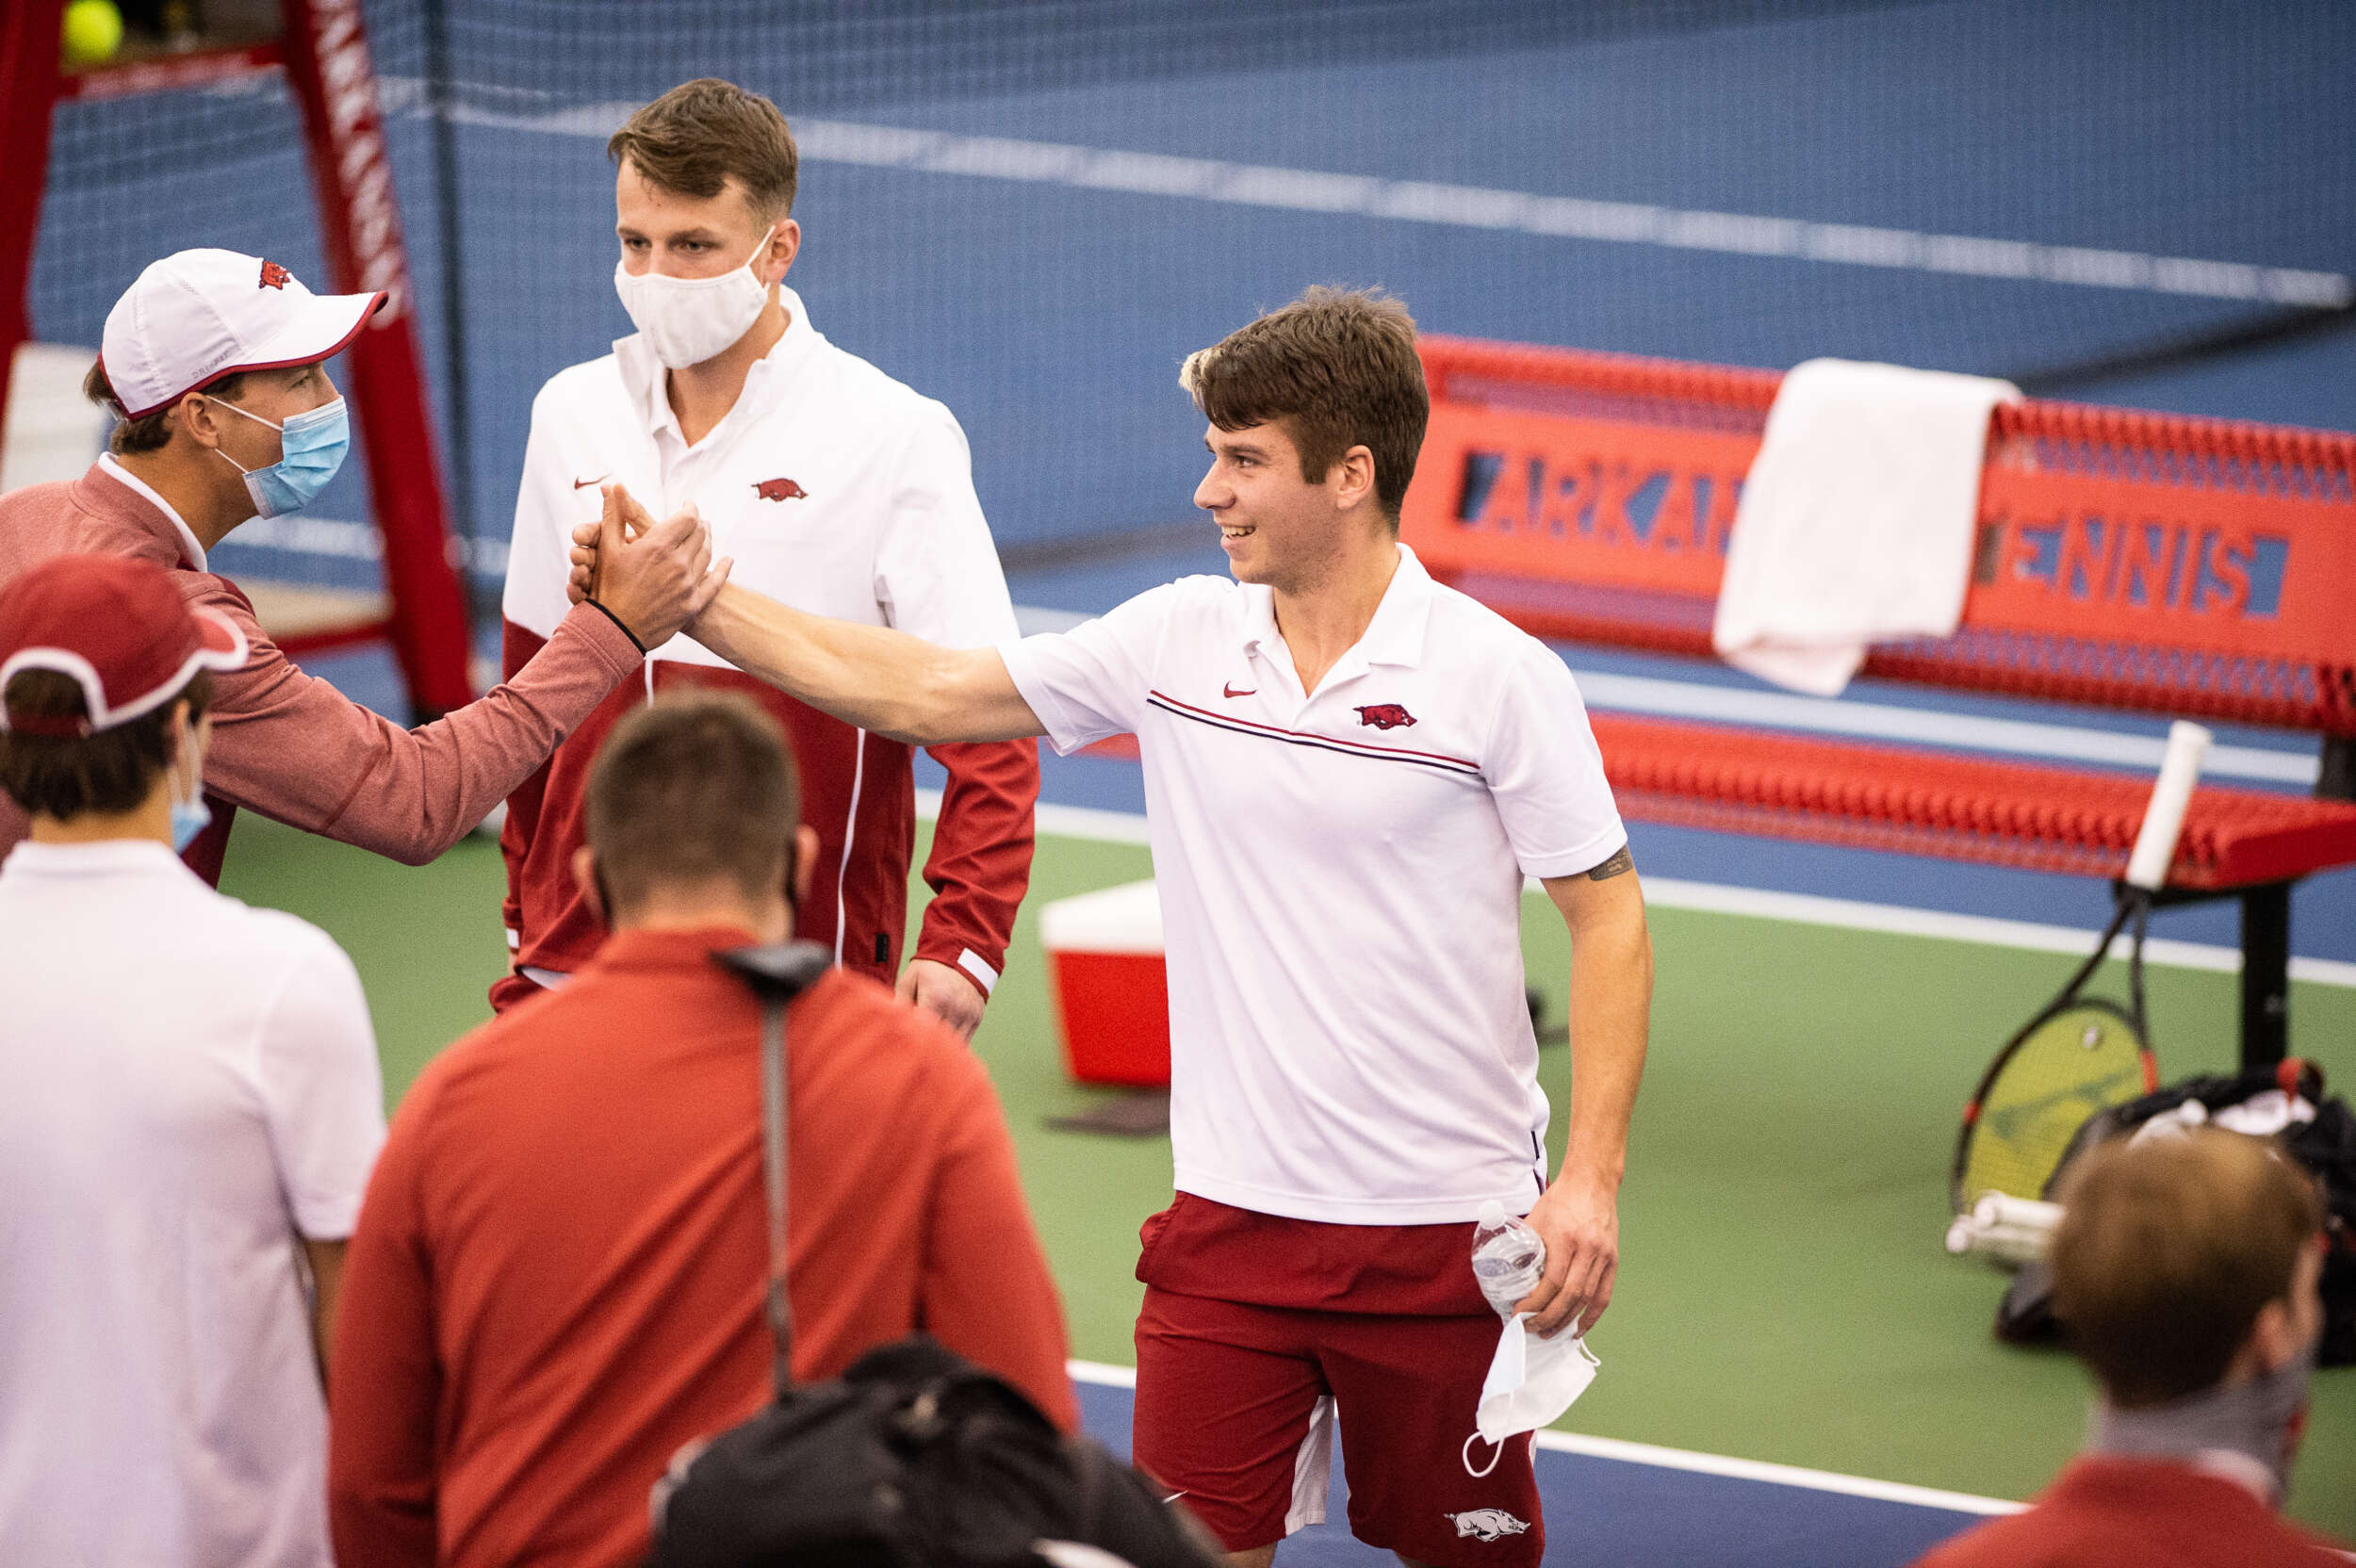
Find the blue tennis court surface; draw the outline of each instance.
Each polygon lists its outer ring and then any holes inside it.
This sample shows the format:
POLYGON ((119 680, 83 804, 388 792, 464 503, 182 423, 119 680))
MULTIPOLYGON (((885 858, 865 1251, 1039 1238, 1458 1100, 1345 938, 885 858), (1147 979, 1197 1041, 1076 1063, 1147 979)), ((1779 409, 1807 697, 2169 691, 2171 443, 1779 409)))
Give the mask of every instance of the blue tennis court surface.
MULTIPOLYGON (((1014 90, 982 93, 945 53, 894 91, 849 102, 797 65, 791 27, 724 6, 694 10, 584 4, 541 37, 503 8, 457 0, 456 272, 446 277, 410 4, 372 6, 424 349, 447 420, 443 300, 462 297, 475 523, 487 545, 504 541, 533 393, 559 368, 599 354, 629 327, 613 291, 612 177, 603 139, 633 105, 671 82, 710 71, 774 93, 804 132, 803 252, 792 277, 821 331, 954 409, 971 436, 977 487, 1003 545, 1073 539, 1185 516, 1201 424, 1172 383, 1182 356, 1314 282, 1383 283, 1405 297, 1428 331, 1782 368, 1817 353, 2015 376, 2181 340, 2298 301, 2327 302, 2356 273, 2356 106, 2341 68, 2356 48, 2356 11, 2332 0, 2068 0, 1769 8, 1719 7, 1727 22, 1542 45, 1552 7, 1487 6, 1497 24, 1444 56, 1360 49, 1336 61, 1238 71, 1250 39, 1203 40, 1201 68, 1094 81, 1085 60, 1014 90)), ((32 305, 47 340, 93 344, 104 310, 144 261, 177 245, 232 243, 319 270, 301 206, 223 201, 224 189, 303 188, 298 148, 269 130, 264 89, 142 100, 140 135, 233 158, 213 179, 189 180, 125 159, 86 108, 63 115, 32 305)), ((2356 429, 2356 333, 2344 332, 2072 393, 2212 415, 2356 429)), ((357 471, 323 498, 322 516, 366 514, 357 471)))
MULTIPOLYGON (((2014 1505, 1990 1502, 1967 1510, 1827 1489, 1849 1478, 1810 1475, 1807 1481, 1758 1479, 1540 1447, 1535 1467, 1546 1509, 1549 1565, 1615 1565, 1619 1568, 1898 1568, 1936 1543, 2014 1505)), ((1395 1560, 1356 1542, 1349 1533, 1341 1463, 1335 1455, 1326 1524, 1300 1530, 1280 1548, 1278 1562, 1287 1568, 1330 1568, 1395 1560)), ((1120 1381, 1099 1380, 1122 1369, 1080 1369, 1076 1382, 1086 1429, 1125 1458, 1129 1444, 1133 1394, 1120 1381)))

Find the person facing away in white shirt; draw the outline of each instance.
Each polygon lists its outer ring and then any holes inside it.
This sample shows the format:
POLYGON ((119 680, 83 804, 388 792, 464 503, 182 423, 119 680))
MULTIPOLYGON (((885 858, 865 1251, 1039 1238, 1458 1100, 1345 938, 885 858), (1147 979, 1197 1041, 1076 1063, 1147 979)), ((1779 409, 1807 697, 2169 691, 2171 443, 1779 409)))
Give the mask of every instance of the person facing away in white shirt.
POLYGON ((247 643, 227 616, 188 607, 161 567, 127 557, 66 554, 33 566, 0 592, 0 787, 30 815, 31 827, 0 874, 0 1561, 326 1568, 324 1361, 346 1246, 384 1128, 375 1043, 356 972, 325 934, 286 914, 249 908, 208 889, 177 857, 206 821, 202 783, 211 672, 243 665, 247 643))

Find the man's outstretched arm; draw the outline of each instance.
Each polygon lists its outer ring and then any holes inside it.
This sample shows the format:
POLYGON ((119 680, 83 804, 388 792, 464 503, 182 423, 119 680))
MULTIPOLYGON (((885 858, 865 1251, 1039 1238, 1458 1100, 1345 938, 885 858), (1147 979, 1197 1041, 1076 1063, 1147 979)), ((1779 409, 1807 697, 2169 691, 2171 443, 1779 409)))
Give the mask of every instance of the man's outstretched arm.
MULTIPOLYGON (((946 650, 897 630, 808 614, 742 587, 726 586, 688 629, 696 641, 739 668, 847 724, 911 744, 1011 740, 1040 736, 1046 729, 1021 694, 995 649, 946 650)), ((597 529, 585 527, 575 533, 573 594, 581 596, 597 571, 597 529)), ((651 526, 631 501, 633 531, 651 526)))
POLYGON ((1045 729, 1021 694, 995 649, 947 650, 895 629, 816 616, 793 609, 747 589, 725 589, 689 630, 695 640, 738 667, 844 722, 915 745, 1022 739, 1041 735, 1045 729))

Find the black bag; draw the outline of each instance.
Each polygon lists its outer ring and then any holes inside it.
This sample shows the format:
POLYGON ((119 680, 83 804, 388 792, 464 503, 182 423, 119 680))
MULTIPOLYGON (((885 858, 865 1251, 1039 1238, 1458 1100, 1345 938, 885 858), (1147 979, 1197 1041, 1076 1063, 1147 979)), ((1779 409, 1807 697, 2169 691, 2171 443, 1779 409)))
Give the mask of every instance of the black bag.
MULTIPOLYGON (((2093 1146, 2132 1134, 2148 1121, 2196 1099, 2212 1114, 2277 1088, 2304 1099, 2317 1108, 2313 1121, 2293 1123, 2274 1135, 2274 1141, 2318 1179, 2325 1202, 2328 1246, 2320 1289, 2325 1317, 2317 1362, 2324 1366, 2356 1364, 2356 1115, 2344 1098, 2325 1095, 2321 1069, 2312 1062, 2291 1059, 2279 1064, 2249 1068, 2236 1074, 2196 1076, 2091 1116, 2079 1129, 2041 1195, 2053 1200, 2072 1164, 2093 1146)), ((2059 1326, 2052 1312, 2050 1276, 2042 1263, 2021 1266, 1998 1309, 1995 1330, 1998 1338, 2016 1344, 2044 1343, 2059 1336, 2059 1326)))
POLYGON ((921 1336, 871 1351, 835 1381, 794 1391, 695 1453, 663 1503, 653 1568, 743 1568, 789 1563, 817 1568, 1029 1567, 1065 1556, 1054 1544, 1077 1543, 1144 1568, 1203 1568, 1207 1558, 1134 1473, 1086 1438, 1066 1439, 1016 1390, 921 1336))
POLYGON ((785 1287, 786 1249, 784 1010, 787 1003, 828 967, 830 955, 813 943, 718 954, 763 1000, 764 1168, 770 1224, 769 1316, 776 1344, 774 1403, 750 1420, 680 1454, 655 1491, 653 1568, 1112 1568, 1103 1554, 1141 1568, 1215 1568, 1217 1545, 1187 1514, 1162 1502, 1140 1477, 1085 1436, 1064 1437, 1022 1393, 923 1335, 869 1351, 838 1380, 796 1389, 790 1375, 791 1320, 785 1287))

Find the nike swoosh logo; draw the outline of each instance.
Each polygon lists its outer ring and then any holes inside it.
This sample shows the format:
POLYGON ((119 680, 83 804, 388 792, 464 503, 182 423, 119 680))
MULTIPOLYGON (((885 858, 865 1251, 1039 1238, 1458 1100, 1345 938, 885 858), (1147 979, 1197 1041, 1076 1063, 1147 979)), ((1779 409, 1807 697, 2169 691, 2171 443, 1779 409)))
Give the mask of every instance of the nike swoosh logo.
POLYGON ((606 476, 600 475, 588 479, 576 480, 573 486, 576 490, 597 484, 602 481, 606 476))
POLYGON ((1238 691, 1230 684, 1223 684, 1223 697, 1232 698, 1256 694, 1256 688, 1238 691))
POLYGON ((1171 1494, 1161 1500, 1165 1506, 1189 1494, 1186 1491, 1182 1490, 1171 1494))

